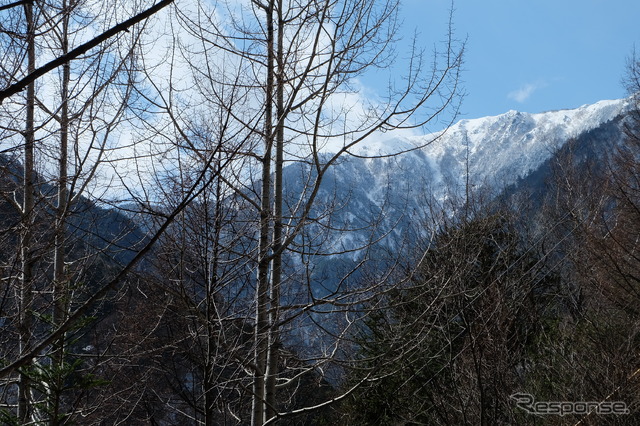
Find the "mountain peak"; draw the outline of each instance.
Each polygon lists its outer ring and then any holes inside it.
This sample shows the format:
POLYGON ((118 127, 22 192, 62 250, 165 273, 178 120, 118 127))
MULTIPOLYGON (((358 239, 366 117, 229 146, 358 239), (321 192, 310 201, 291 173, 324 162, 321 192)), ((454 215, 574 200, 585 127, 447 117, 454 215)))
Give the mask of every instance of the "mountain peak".
MULTIPOLYGON (((439 203, 463 195, 467 184, 490 195, 497 195, 500 191, 539 170, 572 138, 582 141, 598 138, 597 144, 603 147, 609 144, 614 145, 622 140, 622 131, 617 120, 629 110, 629 99, 602 101, 570 110, 561 110, 538 113, 511 111, 496 116, 463 120, 450 127, 444 134, 432 134, 413 136, 389 133, 387 138, 371 138, 358 147, 356 152, 373 158, 350 158, 332 168, 323 190, 326 196, 349 201, 338 215, 337 222, 367 230, 364 212, 370 212, 376 217, 384 211, 384 221, 390 230, 399 223, 425 211, 425 199, 439 203), (374 157, 408 150, 406 154, 384 158, 374 157), (595 133, 583 139, 584 134, 597 129, 595 133)), ((340 250, 350 249, 367 243, 367 235, 356 233, 335 237, 336 248, 340 250)))
MULTIPOLYGON (((507 168, 518 171, 519 176, 525 175, 539 165, 569 139, 595 128, 616 118, 627 111, 630 103, 628 98, 618 100, 606 100, 574 109, 551 111, 532 114, 512 110, 500 115, 460 121, 451 127, 441 139, 425 148, 425 153, 437 161, 445 156, 452 156, 462 161, 469 161, 472 171, 477 179, 484 181, 491 176, 507 168), (512 164, 519 164, 516 169, 511 168, 512 164)), ((419 141, 432 139, 432 135, 416 136, 413 142, 419 145, 419 141)))
MULTIPOLYGON (((550 111, 539 113, 530 113, 511 110, 503 114, 481 118, 461 120, 444 132, 420 135, 406 135, 399 132, 392 132, 365 140, 351 152, 364 157, 375 157, 410 151, 397 157, 393 164, 412 164, 410 168, 428 177, 435 192, 441 195, 446 192, 442 184, 449 190, 463 186, 467 178, 477 186, 489 186, 497 188, 513 183, 537 169, 552 156, 569 140, 603 125, 625 114, 631 105, 630 99, 606 100, 572 109, 550 111)), ((405 180, 391 172, 372 177, 370 181, 374 186, 386 184, 377 181, 377 177, 405 180)), ((366 164, 366 168, 371 171, 386 167, 381 163, 373 161, 366 164)))

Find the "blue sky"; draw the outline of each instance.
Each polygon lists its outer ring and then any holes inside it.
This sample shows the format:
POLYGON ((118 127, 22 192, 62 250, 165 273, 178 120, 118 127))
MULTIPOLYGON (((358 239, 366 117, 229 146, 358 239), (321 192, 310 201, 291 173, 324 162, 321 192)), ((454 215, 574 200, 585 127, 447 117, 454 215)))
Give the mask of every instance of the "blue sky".
MULTIPOLYGON (((621 82, 624 73, 626 61, 636 47, 640 53, 640 0, 457 0, 455 4, 454 23, 456 35, 460 39, 468 38, 463 79, 467 95, 462 106, 462 118, 474 118, 500 114, 512 109, 532 113, 558 109, 574 108, 604 99, 615 99, 627 96, 621 82)), ((401 17, 404 21, 402 28, 407 43, 416 27, 420 34, 420 43, 428 48, 444 38, 450 0, 403 0, 401 17)))

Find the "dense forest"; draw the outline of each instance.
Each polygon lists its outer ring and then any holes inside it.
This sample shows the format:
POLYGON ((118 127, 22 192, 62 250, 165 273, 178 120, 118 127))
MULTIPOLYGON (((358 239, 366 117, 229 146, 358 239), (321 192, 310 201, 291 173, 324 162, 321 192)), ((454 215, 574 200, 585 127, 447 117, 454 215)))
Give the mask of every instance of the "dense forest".
MULTIPOLYGON (((430 55, 414 43, 397 45, 398 2, 390 0, 174 2, 71 0, 24 0, 0 4, 0 423, 47 425, 405 424, 638 424, 640 420, 640 106, 640 60, 630 58, 625 78, 631 106, 614 122, 621 140, 593 133, 566 143, 545 165, 544 172, 506 188, 487 188, 469 180, 438 199, 415 179, 405 194, 383 186, 375 193, 379 208, 369 208, 341 186, 364 184, 333 172, 351 160, 400 159, 404 151, 363 155, 356 146, 381 133, 420 128, 431 121, 453 124, 462 98, 461 76, 465 46, 451 30, 430 55), (361 97, 357 79, 369 72, 385 72, 391 75, 383 101, 361 97), (420 211, 402 211, 403 196, 420 200, 420 211), (400 76, 393 64, 399 54, 412 58, 400 76)), ((438 144, 439 133, 424 143, 438 144)))

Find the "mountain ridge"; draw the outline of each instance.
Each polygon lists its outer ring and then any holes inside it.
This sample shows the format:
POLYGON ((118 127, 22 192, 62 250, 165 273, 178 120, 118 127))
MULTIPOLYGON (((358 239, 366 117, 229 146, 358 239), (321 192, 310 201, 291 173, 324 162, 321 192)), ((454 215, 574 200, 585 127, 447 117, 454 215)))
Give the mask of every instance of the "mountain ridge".
POLYGON ((531 176, 526 185, 531 185, 532 179, 541 185, 548 171, 535 173, 542 168, 548 169, 549 165, 571 139, 594 145, 588 150, 594 155, 602 149, 620 143, 623 139, 622 125, 631 105, 630 99, 602 101, 570 110, 561 110, 539 113, 528 113, 509 111, 501 115, 460 121, 437 138, 432 134, 413 136, 390 136, 386 143, 381 140, 366 141, 353 152, 358 156, 350 157, 334 166, 327 175, 322 187, 322 199, 348 200, 335 213, 332 220, 344 229, 372 229, 372 223, 376 224, 377 230, 344 232, 334 236, 330 250, 343 251, 366 245, 368 241, 386 235, 400 240, 412 222, 428 219, 434 206, 441 207, 451 200, 464 198, 468 184, 475 191, 494 197, 508 188, 510 193, 517 192, 517 186, 531 176), (399 146, 403 151, 411 145, 415 148, 397 156, 386 156, 399 146))
POLYGON ((393 153, 393 147, 401 145, 403 151, 410 147, 423 152, 434 162, 449 166, 453 165, 445 162, 455 159, 459 163, 469 162, 471 175, 469 180, 478 184, 485 181, 490 184, 498 183, 491 176, 504 177, 505 173, 519 172, 512 178, 523 177, 533 171, 570 139, 578 136, 626 113, 631 104, 629 98, 614 100, 604 100, 576 108, 534 113, 529 113, 512 110, 496 116, 460 120, 441 134, 435 133, 405 137, 393 137, 385 141, 365 142, 354 151, 359 156, 376 155, 388 155, 393 153), (519 168, 508 167, 513 160, 519 161, 519 168))

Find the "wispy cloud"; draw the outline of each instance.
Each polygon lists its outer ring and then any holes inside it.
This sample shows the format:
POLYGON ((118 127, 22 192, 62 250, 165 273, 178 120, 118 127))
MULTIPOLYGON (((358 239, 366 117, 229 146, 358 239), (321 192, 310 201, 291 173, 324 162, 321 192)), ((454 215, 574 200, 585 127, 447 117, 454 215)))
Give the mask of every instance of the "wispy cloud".
POLYGON ((538 82, 534 83, 530 83, 526 84, 518 89, 511 92, 507 95, 508 98, 514 100, 519 103, 523 103, 531 97, 533 93, 542 88, 546 86, 546 83, 542 82, 538 82))

